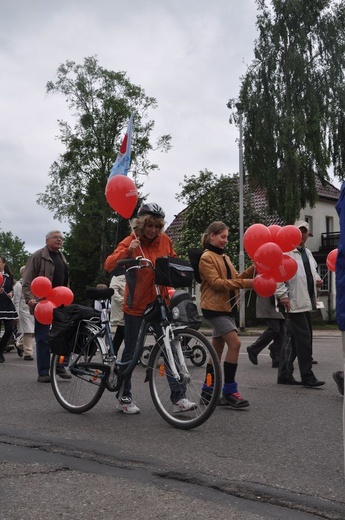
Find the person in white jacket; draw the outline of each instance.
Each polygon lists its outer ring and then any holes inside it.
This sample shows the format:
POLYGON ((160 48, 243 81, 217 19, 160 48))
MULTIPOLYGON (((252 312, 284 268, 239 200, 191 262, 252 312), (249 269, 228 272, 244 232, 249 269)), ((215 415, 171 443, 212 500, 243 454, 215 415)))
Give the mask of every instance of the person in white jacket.
POLYGON ((126 280, 125 275, 121 275, 113 276, 110 283, 110 287, 114 289, 114 293, 111 299, 111 313, 110 320, 112 327, 116 328, 113 341, 114 352, 116 356, 124 339, 124 318, 123 307, 124 295, 126 280))
POLYGON ((291 330, 291 340, 288 344, 288 348, 283 349, 281 355, 284 355, 283 363, 280 363, 278 375, 278 384, 301 384, 306 387, 314 388, 324 385, 324 382, 317 379, 312 370, 312 311, 316 309, 316 302, 317 288, 322 285, 322 280, 317 271, 317 264, 310 250, 304 246, 309 236, 309 224, 305 221, 297 221, 294 225, 299 228, 302 234, 300 245, 288 254, 296 260, 298 268, 295 276, 288 281, 285 286, 285 290, 280 297, 280 303, 284 306, 290 320, 291 330), (293 376, 293 363, 297 356, 301 378, 301 382, 295 380, 293 376))
MULTIPOLYGON (((19 317, 18 327, 18 333, 24 334, 23 335, 22 345, 24 353, 24 361, 33 361, 33 352, 34 330, 34 318, 30 311, 28 306, 25 301, 24 295, 22 293, 22 279, 21 279, 14 285, 13 302, 19 317)), ((22 278, 25 268, 25 265, 20 268, 20 274, 22 278)))

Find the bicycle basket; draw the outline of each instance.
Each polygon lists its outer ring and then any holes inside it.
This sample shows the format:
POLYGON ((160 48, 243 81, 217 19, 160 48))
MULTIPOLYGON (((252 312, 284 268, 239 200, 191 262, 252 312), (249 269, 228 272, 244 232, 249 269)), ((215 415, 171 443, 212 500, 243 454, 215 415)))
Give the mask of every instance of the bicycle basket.
POLYGON ((193 269, 188 261, 178 258, 167 256, 156 258, 155 269, 155 284, 177 288, 182 287, 188 287, 192 285, 193 281, 193 269))
POLYGON ((192 296, 189 292, 181 290, 176 290, 171 299, 169 304, 169 308, 172 314, 173 322, 177 324, 188 325, 189 327, 198 330, 201 324, 201 318, 198 312, 197 306, 195 304, 192 296))
POLYGON ((48 333, 48 342, 50 350, 53 354, 64 355, 64 356, 68 355, 72 352, 75 342, 76 336, 78 329, 78 325, 81 320, 87 320, 96 317, 100 317, 100 312, 90 307, 83 306, 76 304, 72 304, 73 305, 59 307, 53 310, 53 319, 52 326, 48 333))

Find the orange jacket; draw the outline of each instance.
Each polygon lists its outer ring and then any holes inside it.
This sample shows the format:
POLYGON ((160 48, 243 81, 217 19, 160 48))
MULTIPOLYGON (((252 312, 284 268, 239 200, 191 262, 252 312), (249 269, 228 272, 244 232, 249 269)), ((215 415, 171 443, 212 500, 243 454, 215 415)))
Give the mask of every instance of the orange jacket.
MULTIPOLYGON (((154 272, 149 268, 144 268, 140 269, 132 269, 126 273, 126 283, 123 309, 128 315, 141 316, 147 305, 156 299, 156 294, 154 284, 154 272)), ((104 264, 105 271, 111 272, 116 266, 118 260, 132 257, 143 256, 152 261, 154 265, 157 257, 169 255, 173 257, 177 256, 173 248, 172 242, 168 236, 164 233, 159 234, 152 242, 140 237, 141 252, 139 247, 134 250, 130 253, 128 249, 129 245, 133 239, 138 238, 132 233, 121 242, 120 242, 112 254, 108 256, 104 264)), ((164 298, 168 297, 166 287, 160 288, 164 298)))

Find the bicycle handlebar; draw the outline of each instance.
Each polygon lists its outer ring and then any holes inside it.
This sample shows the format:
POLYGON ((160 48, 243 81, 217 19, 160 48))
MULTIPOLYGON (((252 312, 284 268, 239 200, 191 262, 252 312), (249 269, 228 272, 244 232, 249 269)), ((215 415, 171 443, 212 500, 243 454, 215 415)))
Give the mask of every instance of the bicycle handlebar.
POLYGON ((122 260, 118 260, 117 262, 117 266, 124 266, 126 269, 132 267, 139 267, 137 268, 150 267, 154 270, 154 267, 152 261, 146 258, 138 256, 139 257, 133 258, 127 258, 122 260))

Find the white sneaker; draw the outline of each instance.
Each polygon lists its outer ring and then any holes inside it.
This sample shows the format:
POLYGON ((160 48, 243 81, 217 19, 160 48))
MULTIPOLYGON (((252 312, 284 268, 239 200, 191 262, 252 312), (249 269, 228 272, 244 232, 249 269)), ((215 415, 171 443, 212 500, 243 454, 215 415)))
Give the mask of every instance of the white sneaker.
POLYGON ((116 411, 121 411, 126 414, 138 414, 140 413, 140 409, 135 405, 130 397, 125 396, 121 398, 118 402, 116 406, 116 411))
POLYGON ((193 410, 197 408, 197 404, 188 400, 187 398, 183 398, 174 404, 173 409, 173 413, 176 413, 189 411, 193 410))

